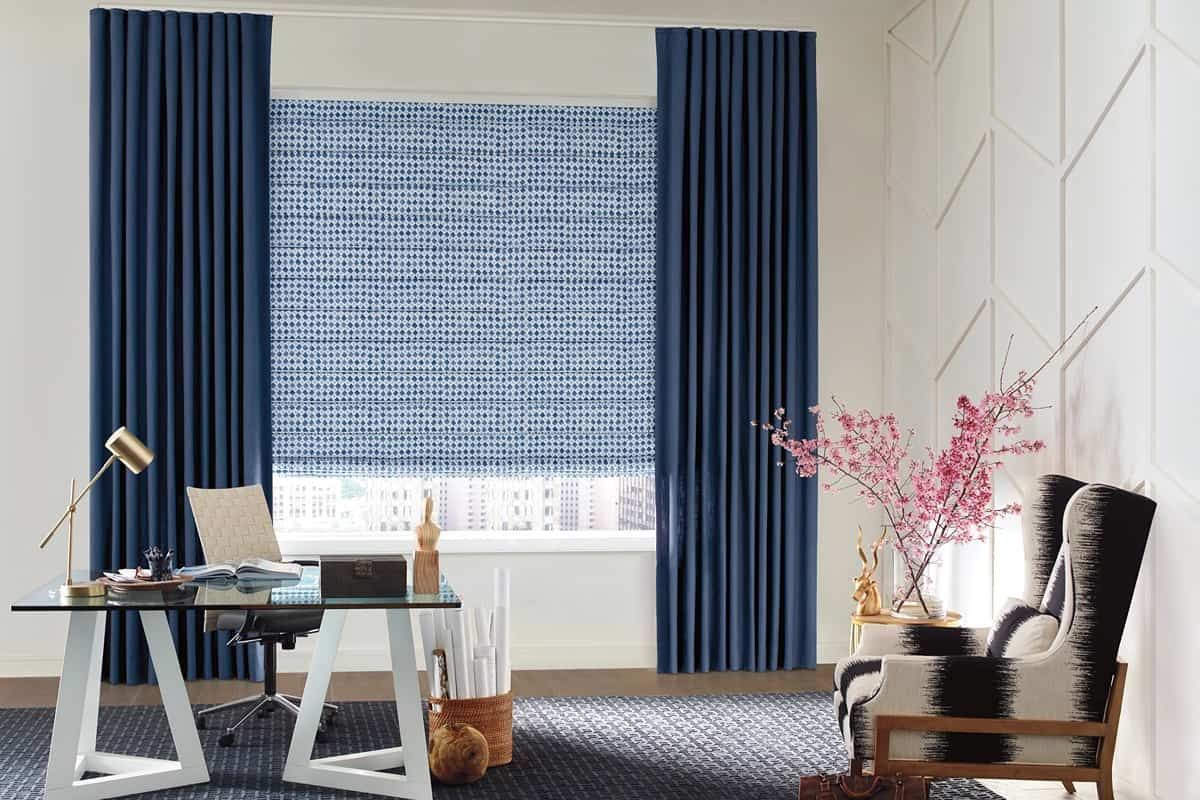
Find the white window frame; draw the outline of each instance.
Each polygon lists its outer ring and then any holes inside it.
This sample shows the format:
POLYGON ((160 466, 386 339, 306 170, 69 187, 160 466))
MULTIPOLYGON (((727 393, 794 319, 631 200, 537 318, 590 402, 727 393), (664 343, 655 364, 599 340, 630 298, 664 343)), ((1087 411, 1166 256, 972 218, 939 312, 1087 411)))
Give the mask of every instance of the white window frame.
MULTIPOLYGON (((656 548, 656 530, 623 531, 615 530, 549 531, 480 531, 443 531, 437 548, 444 554, 653 552, 656 548)), ((415 540, 411 531, 395 532, 294 532, 280 531, 277 535, 281 551, 285 558, 298 559, 340 555, 382 555, 414 552, 415 540)))

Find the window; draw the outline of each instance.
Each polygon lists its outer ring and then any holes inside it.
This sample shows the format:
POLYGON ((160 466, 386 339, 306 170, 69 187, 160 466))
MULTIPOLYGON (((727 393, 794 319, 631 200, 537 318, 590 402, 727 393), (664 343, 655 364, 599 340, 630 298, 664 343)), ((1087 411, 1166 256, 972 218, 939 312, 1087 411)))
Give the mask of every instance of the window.
POLYGON ((276 521, 281 531, 380 533, 412 529, 426 495, 436 498, 439 524, 446 530, 515 532, 648 530, 654 528, 653 437, 655 126, 653 108, 274 99, 271 108, 272 370, 276 521))

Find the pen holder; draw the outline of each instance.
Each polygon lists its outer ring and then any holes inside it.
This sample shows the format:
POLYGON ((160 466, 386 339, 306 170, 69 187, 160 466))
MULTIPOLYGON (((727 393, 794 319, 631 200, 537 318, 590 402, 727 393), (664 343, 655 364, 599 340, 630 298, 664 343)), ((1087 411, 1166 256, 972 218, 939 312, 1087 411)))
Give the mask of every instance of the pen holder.
POLYGON ((439 728, 452 723, 466 724, 480 731, 488 742, 489 768, 512 763, 512 732, 513 692, 503 694, 491 697, 460 699, 430 698, 429 703, 428 728, 430 735, 439 728))
POLYGON ((151 580, 156 581, 170 580, 173 576, 173 568, 174 550, 163 551, 156 546, 152 546, 143 553, 147 563, 148 570, 151 580))

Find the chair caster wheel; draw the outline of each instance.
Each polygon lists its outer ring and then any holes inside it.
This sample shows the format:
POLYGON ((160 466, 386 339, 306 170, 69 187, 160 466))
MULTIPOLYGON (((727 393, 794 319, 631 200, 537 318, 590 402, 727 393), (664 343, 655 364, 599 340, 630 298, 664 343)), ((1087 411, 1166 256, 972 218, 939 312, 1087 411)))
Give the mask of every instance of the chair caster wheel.
POLYGON ((266 717, 270 713, 265 710, 261 710, 256 713, 256 718, 262 719, 266 717))
POLYGON ((335 725, 338 711, 329 711, 324 719, 323 727, 331 727, 335 725))
POLYGON ((328 739, 328 735, 326 726, 323 722, 319 727, 314 740, 318 743, 325 743, 328 739))
POLYGON ((207 730, 208 726, 207 717, 197 717, 196 722, 196 726, 198 730, 207 730))
POLYGON ((221 747, 228 747, 234 744, 235 735, 231 732, 226 732, 220 736, 218 742, 221 747))

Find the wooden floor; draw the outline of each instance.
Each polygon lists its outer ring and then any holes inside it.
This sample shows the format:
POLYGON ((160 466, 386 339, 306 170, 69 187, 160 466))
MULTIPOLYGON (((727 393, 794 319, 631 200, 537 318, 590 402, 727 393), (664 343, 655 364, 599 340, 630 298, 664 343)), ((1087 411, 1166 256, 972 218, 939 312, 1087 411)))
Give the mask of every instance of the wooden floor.
MULTIPOLYGON (((514 671, 513 687, 517 696, 574 696, 689 695, 772 692, 830 691, 832 686, 832 665, 823 665, 814 670, 764 673, 733 672, 684 675, 661 675, 650 669, 597 670, 514 671)), ((392 698, 391 675, 386 672, 338 672, 331 677, 330 702, 384 700, 392 698)), ((53 677, 0 678, 0 707, 51 707, 55 705, 58 679, 53 677)), ((258 693, 263 689, 261 683, 208 680, 188 682, 189 697, 194 704, 215 704, 258 693)), ((102 684, 101 701, 102 705, 155 705, 160 702, 157 686, 119 686, 102 684)), ((279 675, 279 691, 292 694, 302 694, 304 673, 288 673, 279 675)))

